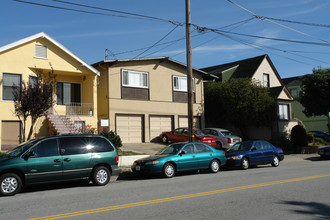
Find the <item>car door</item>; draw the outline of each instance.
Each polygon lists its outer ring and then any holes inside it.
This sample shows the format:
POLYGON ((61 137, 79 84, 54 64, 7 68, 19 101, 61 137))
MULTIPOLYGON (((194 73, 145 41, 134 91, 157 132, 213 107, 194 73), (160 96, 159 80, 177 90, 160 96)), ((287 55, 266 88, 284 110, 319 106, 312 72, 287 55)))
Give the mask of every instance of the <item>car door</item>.
POLYGON ((263 164, 264 162, 264 158, 262 146, 260 142, 259 141, 255 141, 252 146, 249 153, 250 160, 250 164, 253 165, 263 164))
POLYGON ((172 134, 172 138, 171 136, 170 141, 175 142, 181 142, 183 138, 183 134, 182 134, 184 129, 182 128, 177 128, 179 129, 175 129, 172 134))
POLYGON ((58 181, 62 180, 62 176, 63 162, 62 157, 59 153, 58 143, 56 138, 51 139, 47 139, 39 142, 34 145, 27 153, 24 157, 26 158, 27 176, 26 180, 28 184, 29 184, 58 181))
POLYGON ((212 160, 214 152, 213 154, 213 152, 206 144, 202 143, 194 143, 196 151, 197 165, 199 170, 200 169, 208 168, 211 160, 212 160))
POLYGON ((65 180, 84 179, 89 178, 91 170, 92 169, 90 165, 91 161, 93 144, 90 142, 90 138, 86 137, 80 137, 63 137, 59 139, 61 156, 63 156, 63 177, 65 180))
POLYGON ((195 152, 194 145, 190 143, 189 143, 185 145, 179 153, 179 157, 177 163, 177 169, 178 171, 191 170, 198 169, 198 164, 195 152))
POLYGON ((273 146, 269 143, 265 141, 261 141, 261 143, 263 146, 264 154, 263 152, 264 162, 265 163, 267 164, 272 162, 273 160, 273 156, 274 158, 275 152, 273 146))

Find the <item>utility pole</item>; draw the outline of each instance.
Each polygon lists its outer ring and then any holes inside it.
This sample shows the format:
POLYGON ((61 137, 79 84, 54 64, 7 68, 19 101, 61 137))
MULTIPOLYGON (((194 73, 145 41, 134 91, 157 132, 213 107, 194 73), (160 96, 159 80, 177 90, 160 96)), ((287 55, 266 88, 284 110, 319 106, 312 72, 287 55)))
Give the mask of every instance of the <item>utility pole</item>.
POLYGON ((193 101, 192 80, 192 62, 191 33, 191 25, 190 4, 190 0, 186 0, 186 49, 187 69, 187 79, 188 99, 187 103, 188 105, 188 140, 189 142, 193 141, 193 134, 194 136, 193 129, 193 101))

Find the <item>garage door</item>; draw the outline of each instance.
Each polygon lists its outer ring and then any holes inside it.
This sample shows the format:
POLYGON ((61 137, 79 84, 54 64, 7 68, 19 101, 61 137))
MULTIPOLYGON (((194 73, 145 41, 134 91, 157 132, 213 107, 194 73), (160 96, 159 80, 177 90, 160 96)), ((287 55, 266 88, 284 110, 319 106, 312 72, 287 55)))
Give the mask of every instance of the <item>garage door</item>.
MULTIPOLYGON (((179 117, 179 127, 188 127, 188 117, 179 117)), ((194 122, 193 126, 194 125, 193 127, 196 128, 200 128, 200 117, 194 117, 194 122)))
POLYGON ((20 141, 20 122, 12 121, 2 121, 1 126, 2 124, 1 135, 1 149, 2 151, 6 151, 16 146, 20 141))
POLYGON ((154 141, 158 139, 160 133, 164 131, 170 131, 172 130, 173 120, 171 116, 150 116, 150 141, 154 141))
POLYGON ((123 143, 141 143, 142 141, 142 116, 130 115, 127 115, 123 116, 116 116, 116 131, 119 136, 120 136, 123 143))

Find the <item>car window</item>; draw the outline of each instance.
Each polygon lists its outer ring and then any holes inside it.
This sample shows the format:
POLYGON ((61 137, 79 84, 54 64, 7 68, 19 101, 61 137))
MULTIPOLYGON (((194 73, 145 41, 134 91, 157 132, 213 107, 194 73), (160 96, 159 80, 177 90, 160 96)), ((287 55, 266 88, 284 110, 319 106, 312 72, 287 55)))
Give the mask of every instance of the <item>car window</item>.
POLYGON ((263 141, 262 142, 263 146, 265 150, 272 150, 273 148, 273 147, 269 142, 263 141))
POLYGON ((206 136, 206 134, 201 130, 195 130, 194 133, 196 136, 206 136))
POLYGON ((169 145, 158 152, 157 155, 173 154, 175 154, 179 152, 183 145, 184 144, 172 144, 170 145, 169 145))
POLYGON ((209 129, 203 129, 203 132, 206 134, 210 134, 211 132, 211 130, 209 129))
POLYGON ((35 147, 33 147, 32 151, 34 154, 33 158, 34 157, 43 157, 58 156, 59 154, 58 146, 57 141, 56 139, 48 139, 50 140, 45 140, 38 143, 37 143, 35 147))
POLYGON ((196 153, 200 153, 211 152, 213 151, 207 146, 201 143, 195 143, 196 151, 196 153))
POLYGON ((251 141, 244 141, 246 142, 241 142, 236 144, 228 150, 229 154, 231 152, 242 151, 246 151, 250 150, 251 146, 252 148, 253 142, 251 141))
POLYGON ((115 150, 111 143, 109 143, 106 139, 98 137, 90 137, 89 139, 89 143, 92 147, 93 145, 93 152, 107 152, 115 150))
POLYGON ((174 133, 181 134, 183 131, 183 129, 181 128, 174 130, 174 133))
POLYGON ((254 142, 254 145, 253 145, 256 149, 257 150, 263 150, 264 149, 262 143, 258 141, 254 142))
POLYGON ((222 133, 224 137, 228 137, 233 136, 231 132, 227 131, 221 131, 221 133, 222 133))
POLYGON ((183 131, 183 135, 188 135, 188 129, 184 129, 183 131))
POLYGON ((93 145, 90 144, 89 138, 85 137, 67 137, 63 138, 60 138, 60 144, 61 154, 64 155, 84 154, 89 153, 93 151, 93 145))
POLYGON ((189 144, 185 146, 182 151, 183 151, 187 154, 191 154, 194 153, 194 148, 193 144, 189 144))

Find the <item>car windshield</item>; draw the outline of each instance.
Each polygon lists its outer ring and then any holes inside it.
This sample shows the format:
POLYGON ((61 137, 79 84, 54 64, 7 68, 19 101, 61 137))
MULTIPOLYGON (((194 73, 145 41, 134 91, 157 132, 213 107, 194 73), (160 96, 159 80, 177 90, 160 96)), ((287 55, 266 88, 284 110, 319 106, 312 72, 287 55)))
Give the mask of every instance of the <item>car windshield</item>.
POLYGON ((164 148, 155 155, 162 155, 173 154, 177 154, 183 146, 183 144, 171 144, 164 148))
POLYGON ((14 148, 8 151, 3 155, 6 155, 11 157, 15 157, 20 155, 24 152, 32 145, 37 141, 35 140, 31 140, 20 144, 14 148))
POLYGON ((233 152, 242 151, 246 151, 250 150, 251 146, 252 148, 253 142, 251 141, 247 141, 245 142, 241 142, 236 144, 228 150, 229 153, 233 152))
POLYGON ((230 137, 234 136, 231 132, 227 131, 221 131, 222 134, 226 137, 230 137))
POLYGON ((195 130, 194 133, 196 136, 206 136, 206 134, 201 130, 195 130))

